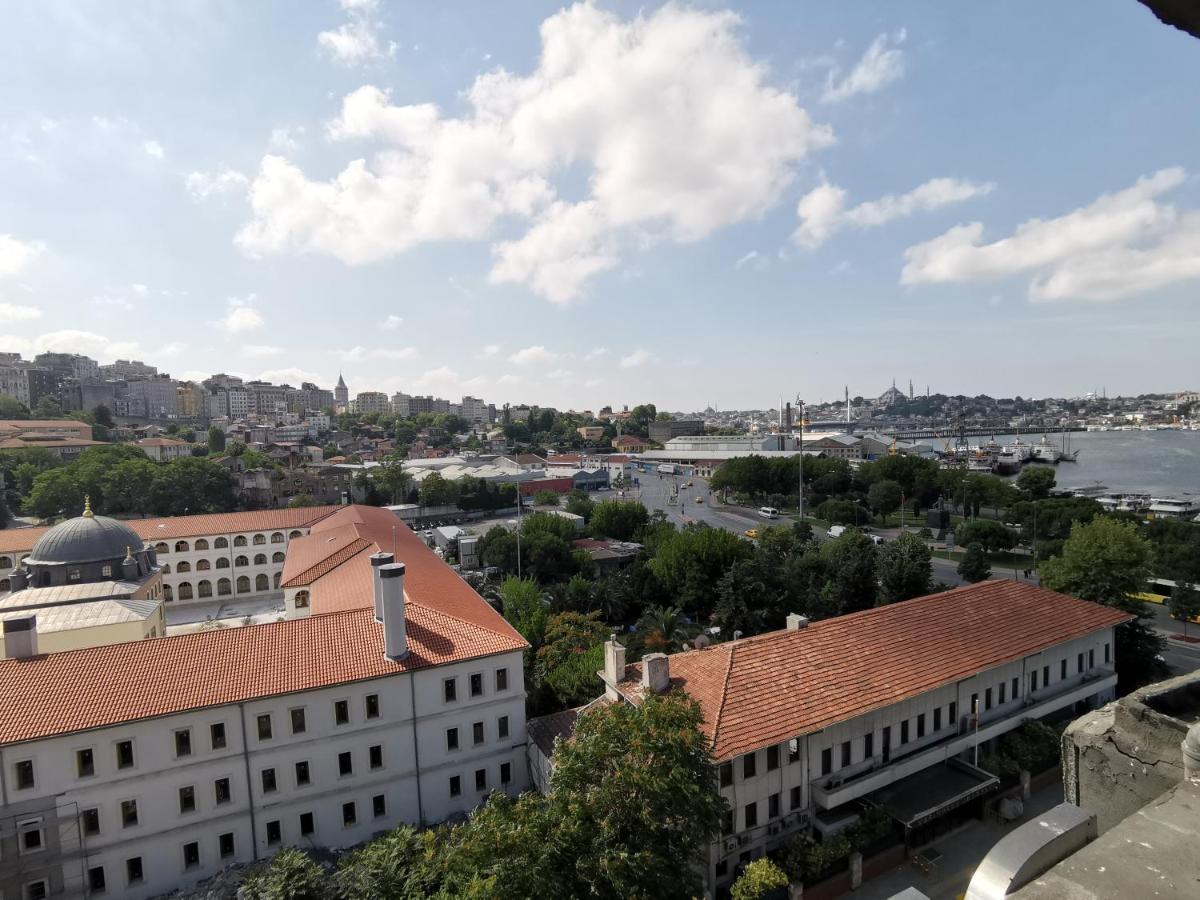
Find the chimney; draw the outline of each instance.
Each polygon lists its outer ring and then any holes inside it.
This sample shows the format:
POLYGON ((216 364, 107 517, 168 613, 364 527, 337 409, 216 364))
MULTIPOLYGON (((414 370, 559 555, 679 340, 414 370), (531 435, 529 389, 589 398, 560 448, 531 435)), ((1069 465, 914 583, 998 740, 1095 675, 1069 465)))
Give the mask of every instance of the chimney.
POLYGON ((374 609, 374 618, 376 622, 383 623, 383 600, 380 574, 380 567, 394 562, 394 557, 392 553, 384 552, 378 552, 370 556, 370 562, 372 570, 374 609))
POLYGON ((811 620, 807 617, 796 613, 792 613, 787 616, 786 621, 786 626, 787 630, 800 630, 806 628, 811 620))
POLYGON ((653 653, 642 657, 642 687, 654 693, 664 693, 669 687, 670 678, 669 671, 669 659, 667 655, 662 653, 653 653))
POLYGON ((10 591, 13 593, 23 590, 27 587, 28 579, 28 571, 19 564, 12 571, 10 575, 10 591))
POLYGON ((377 568, 381 584, 382 617, 385 645, 385 655, 392 660, 403 660, 408 655, 404 593, 404 577, 406 569, 404 563, 388 563, 377 568))
POLYGON ((3 622, 3 639, 4 655, 8 658, 28 658, 38 655, 36 616, 8 619, 3 622))
POLYGON ((616 640, 616 635, 612 634, 605 644, 604 659, 604 666, 605 680, 614 685, 624 679, 626 672, 626 648, 616 640))

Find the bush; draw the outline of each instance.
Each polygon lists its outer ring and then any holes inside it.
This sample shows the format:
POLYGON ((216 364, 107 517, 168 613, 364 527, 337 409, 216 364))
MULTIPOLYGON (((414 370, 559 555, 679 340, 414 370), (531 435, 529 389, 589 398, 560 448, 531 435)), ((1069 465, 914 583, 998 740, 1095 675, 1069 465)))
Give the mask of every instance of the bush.
POLYGON ((247 876, 243 888, 246 900, 323 900, 332 895, 327 886, 327 876, 322 867, 303 851, 293 848, 286 848, 281 850, 264 866, 257 869, 247 876))
POLYGON ((783 856, 784 870, 793 881, 814 882, 843 868, 852 852, 863 852, 875 846, 892 832, 893 828, 890 817, 881 810, 873 809, 863 813, 859 820, 835 836, 820 842, 808 835, 799 835, 786 845, 783 856))
POLYGON ((559 496, 557 492, 550 490, 539 490, 533 496, 534 504, 540 506, 559 506, 559 496))
POLYGON ((731 895, 732 900, 759 900, 772 891, 787 887, 789 882, 786 873, 770 859, 761 858, 751 862, 732 886, 731 895))

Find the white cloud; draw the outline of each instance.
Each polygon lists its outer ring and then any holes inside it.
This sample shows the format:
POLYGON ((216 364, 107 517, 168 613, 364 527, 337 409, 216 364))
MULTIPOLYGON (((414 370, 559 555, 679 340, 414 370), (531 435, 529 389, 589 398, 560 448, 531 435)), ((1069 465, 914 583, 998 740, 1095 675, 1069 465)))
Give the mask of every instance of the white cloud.
POLYGON ((836 71, 830 71, 822 98, 827 103, 841 102, 858 94, 873 93, 901 77, 904 70, 903 52, 898 47, 906 39, 906 32, 902 29, 893 36, 882 34, 876 37, 862 57, 849 74, 839 80, 836 71))
POLYGON ((21 241, 10 234, 0 234, 0 277, 10 277, 18 274, 23 271, 46 249, 44 244, 40 242, 21 241))
POLYGON ((573 380, 576 376, 575 371, 559 367, 547 373, 546 377, 550 379, 568 381, 573 380))
POLYGON ((496 344, 492 344, 483 346, 480 356, 483 357, 493 357, 498 354, 500 350, 500 346, 496 344))
POLYGON ((841 188, 827 183, 820 185, 800 199, 797 209, 800 224, 793 235, 793 240, 803 247, 814 248, 822 244, 835 232, 847 226, 862 229, 879 226, 894 220, 937 209, 990 193, 995 188, 993 183, 979 183, 948 177, 940 177, 929 180, 903 195, 890 194, 873 201, 867 201, 850 208, 846 207, 846 192, 841 188))
POLYGON ((515 374, 504 374, 497 379, 497 385, 517 385, 523 382, 523 377, 515 374))
POLYGON ((735 263, 735 270, 740 270, 747 267, 751 267, 755 270, 761 270, 767 267, 770 261, 756 250, 751 250, 739 258, 735 263))
POLYGON ((101 294, 93 297, 88 301, 94 306, 104 309, 109 309, 132 310, 135 306, 127 297, 116 295, 101 294))
POLYGON ((395 360, 411 359, 417 354, 414 347, 368 349, 362 346, 356 346, 341 353, 342 360, 349 362, 355 362, 374 359, 395 360))
POLYGON ((187 349, 188 344, 180 342, 169 342, 156 349, 155 354, 157 358, 166 358, 178 356, 182 352, 187 349))
POLYGON ((143 143, 143 148, 146 154, 152 158, 160 160, 164 158, 165 154, 164 147, 157 141, 153 140, 149 140, 143 143))
POLYGON ((252 344, 242 346, 242 353, 249 356, 259 357, 263 357, 279 355, 283 352, 283 347, 272 345, 258 345, 252 344))
POLYGON ((738 32, 740 19, 731 12, 712 12, 670 5, 627 21, 589 4, 578 4, 548 17, 541 27, 542 49, 536 69, 526 76, 498 69, 479 75, 465 93, 467 114, 448 117, 434 104, 393 105, 387 92, 368 84, 345 96, 340 116, 327 127, 334 141, 380 141, 385 146, 371 159, 357 158, 331 181, 311 181, 297 165, 280 155, 265 155, 250 191, 252 218, 238 233, 237 244, 248 254, 320 252, 354 265, 385 259, 428 241, 490 239, 501 218, 529 222, 524 234, 493 246, 492 283, 519 282, 557 303, 576 299, 597 274, 618 266, 622 253, 666 240, 683 243, 702 240, 721 227, 760 216, 780 198, 799 162, 834 139, 828 126, 814 124, 793 95, 768 84, 766 67, 748 56, 738 32), (558 197, 553 180, 561 176, 575 183, 581 170, 587 175, 588 194, 573 203, 558 197))
POLYGON ((319 32, 318 37, 318 46, 335 61, 346 66, 358 65, 375 59, 393 56, 397 48, 396 42, 389 42, 386 51, 380 47, 379 32, 383 24, 378 17, 378 3, 373 0, 342 0, 340 5, 349 17, 347 21, 335 29, 319 32))
MULTIPOLYGON (((306 381, 321 385, 332 385, 336 379, 331 379, 327 375, 294 367, 288 367, 263 371, 258 374, 258 379, 276 384, 300 384, 306 381)), ((208 377, 213 373, 202 373, 199 378, 193 376, 191 380, 202 380, 208 377)))
POLYGON ((228 299, 228 312, 220 323, 224 329, 232 333, 238 333, 255 330, 262 327, 266 322, 253 305, 256 300, 256 295, 250 294, 244 299, 233 297, 228 299))
POLYGON ((130 286, 130 290, 136 295, 142 297, 146 296, 148 293, 148 288, 146 284, 135 283, 130 286))
POLYGON ((403 318, 397 315, 389 314, 381 324, 381 327, 386 330, 395 330, 404 322, 403 318))
POLYGON ((938 237, 906 249, 901 279, 904 284, 969 282, 991 280, 1031 272, 1030 295, 1034 300, 1109 300, 1149 291, 1183 281, 1200 278, 1200 210, 1181 211, 1157 198, 1183 184, 1187 175, 1181 167, 1162 169, 1119 192, 1102 195, 1087 205, 1053 219, 1031 219, 1018 226, 1010 237, 983 244, 983 225, 979 222, 956 226, 938 237))
POLYGON ((603 357, 609 353, 608 349, 604 347, 596 347, 584 356, 584 361, 592 361, 603 357))
POLYGON ((509 362, 523 366, 548 363, 554 362, 560 358, 560 354, 549 351, 543 346, 536 345, 521 349, 511 354, 508 358, 509 362))
POLYGON ((227 168, 217 172, 192 171, 185 178, 185 187, 195 201, 202 201, 214 197, 224 197, 246 193, 250 183, 248 178, 240 172, 227 168))
POLYGON ((103 361, 140 353, 139 345, 132 341, 117 341, 96 333, 80 330, 66 329, 43 334, 29 340, 0 337, 0 347, 16 349, 24 353, 61 352, 79 353, 93 357, 103 361))
POLYGON ((620 363, 620 368, 635 368, 640 367, 653 360, 653 355, 648 351, 644 349, 638 349, 621 358, 620 363))
POLYGON ((305 129, 301 126, 293 128, 285 127, 278 127, 273 129, 268 140, 268 149, 273 152, 294 152, 300 149, 299 136, 304 134, 305 129))
POLYGON ((42 311, 36 307, 0 302, 0 325, 9 325, 21 322, 31 321, 42 317, 42 311))

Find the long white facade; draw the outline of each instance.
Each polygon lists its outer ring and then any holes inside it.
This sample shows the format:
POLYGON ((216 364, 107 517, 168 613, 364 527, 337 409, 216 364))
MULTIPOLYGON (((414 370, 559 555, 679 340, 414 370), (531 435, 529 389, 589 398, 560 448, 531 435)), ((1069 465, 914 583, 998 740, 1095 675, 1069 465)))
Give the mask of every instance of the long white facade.
POLYGON ((247 598, 278 591, 289 541, 308 533, 308 527, 238 532, 153 542, 162 572, 166 602, 183 604, 223 597, 247 598))

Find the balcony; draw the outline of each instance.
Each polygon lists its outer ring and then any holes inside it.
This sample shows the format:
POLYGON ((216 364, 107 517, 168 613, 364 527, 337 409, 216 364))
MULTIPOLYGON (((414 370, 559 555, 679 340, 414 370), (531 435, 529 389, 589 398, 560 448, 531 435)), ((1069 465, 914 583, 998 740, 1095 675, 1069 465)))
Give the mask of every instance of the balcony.
POLYGON ((811 787, 812 804, 821 809, 832 809, 877 791, 926 768, 944 762, 973 747, 977 741, 981 743, 1010 731, 1029 719, 1041 718, 1116 686, 1117 677, 1111 669, 1099 668, 1088 674, 1084 680, 1063 692, 1043 690, 1026 696, 1024 705, 1013 705, 1002 715, 989 721, 982 721, 977 732, 953 733, 902 756, 893 758, 886 766, 878 756, 863 767, 852 767, 848 776, 837 773, 812 780, 811 787))

